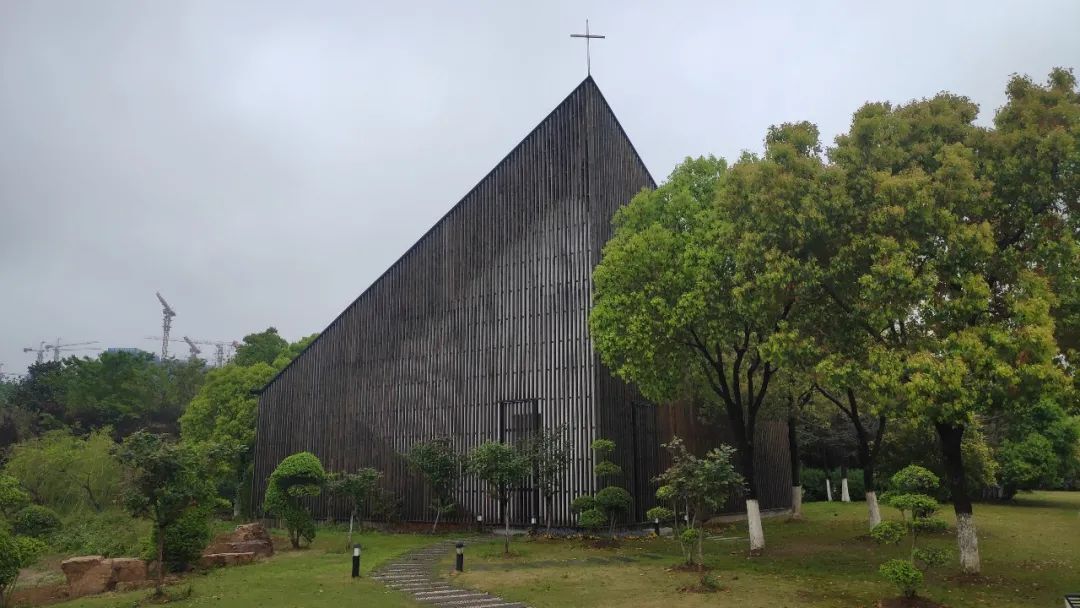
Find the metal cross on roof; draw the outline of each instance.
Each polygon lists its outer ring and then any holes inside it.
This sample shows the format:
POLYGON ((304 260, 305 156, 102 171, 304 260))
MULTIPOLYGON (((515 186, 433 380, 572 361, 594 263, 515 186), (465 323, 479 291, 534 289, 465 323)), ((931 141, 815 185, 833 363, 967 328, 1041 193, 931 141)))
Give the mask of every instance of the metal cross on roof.
POLYGON ((585 34, 571 34, 570 37, 575 38, 584 38, 586 42, 587 56, 587 74, 591 76, 591 49, 590 47, 591 39, 603 39, 607 36, 591 34, 589 28, 589 23, 587 18, 586 21, 585 34))

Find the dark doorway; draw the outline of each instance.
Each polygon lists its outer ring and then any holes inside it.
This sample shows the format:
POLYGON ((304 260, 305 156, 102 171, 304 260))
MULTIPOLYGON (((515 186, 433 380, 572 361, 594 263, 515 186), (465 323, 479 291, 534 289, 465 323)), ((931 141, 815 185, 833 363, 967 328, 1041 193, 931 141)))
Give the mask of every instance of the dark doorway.
MULTIPOLYGON (((500 403, 500 442, 511 445, 517 445, 526 441, 535 433, 539 431, 542 423, 538 399, 525 399, 521 400, 504 401, 500 403)), ((539 492, 531 479, 515 490, 510 501, 510 522, 516 525, 525 525, 530 523, 531 517, 540 518, 540 499, 539 492)))

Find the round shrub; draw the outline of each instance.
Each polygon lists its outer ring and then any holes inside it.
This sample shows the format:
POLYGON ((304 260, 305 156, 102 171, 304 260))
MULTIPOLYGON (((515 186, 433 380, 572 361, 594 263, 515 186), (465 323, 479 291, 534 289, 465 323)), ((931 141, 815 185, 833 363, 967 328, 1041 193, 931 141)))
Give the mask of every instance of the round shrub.
POLYGON ((14 534, 36 538, 41 538, 58 530, 62 525, 59 517, 52 509, 39 505, 29 505, 18 512, 12 520, 12 529, 14 534))
POLYGON ((898 493, 912 493, 933 495, 938 490, 940 483, 938 476, 926 468, 916 465, 909 465, 893 475, 890 481, 891 489, 898 493))
POLYGON ((900 542, 907 533, 905 526, 899 522, 889 521, 882 521, 873 528, 870 533, 871 538, 876 542, 880 544, 895 544, 900 542))
POLYGON ((603 512, 596 508, 592 508, 580 512, 579 517, 579 525, 584 528, 589 529, 597 529, 603 527, 607 522, 606 518, 603 512))
POLYGON ((909 560, 894 559, 886 562, 879 567, 879 573, 885 578, 896 585, 902 595, 909 598, 915 596, 918 588, 923 583, 923 574, 909 560))
POLYGON ((916 548, 913 552, 913 559, 923 564, 925 568, 931 568, 943 566, 949 561, 950 553, 946 550, 938 548, 928 547, 930 548, 916 548))
MULTIPOLYGON (((181 572, 187 570, 196 563, 211 540, 210 519, 210 510, 206 508, 195 508, 188 511, 174 523, 166 529, 164 541, 164 564, 171 572, 181 572)), ((157 560, 157 529, 155 528, 150 537, 147 557, 148 561, 157 560)))
POLYGON ((646 517, 648 521, 656 521, 665 522, 673 520, 675 516, 674 512, 672 510, 665 507, 653 507, 646 512, 646 517))
POLYGON ((930 518, 919 518, 912 522, 913 527, 919 534, 940 534, 948 531, 948 525, 946 521, 940 519, 930 518))
POLYGON ((573 499, 571 503, 571 509, 573 512, 582 513, 586 511, 595 509, 597 505, 595 498, 590 495, 582 495, 573 499))
POLYGON ((937 511, 939 507, 939 503, 931 497, 923 494, 890 494, 888 498, 888 504, 903 512, 911 512, 916 519, 928 517, 937 511))
POLYGON ((629 510, 633 503, 632 495, 624 488, 615 486, 610 486, 602 489, 596 493, 595 497, 596 507, 609 514, 623 513, 629 510))

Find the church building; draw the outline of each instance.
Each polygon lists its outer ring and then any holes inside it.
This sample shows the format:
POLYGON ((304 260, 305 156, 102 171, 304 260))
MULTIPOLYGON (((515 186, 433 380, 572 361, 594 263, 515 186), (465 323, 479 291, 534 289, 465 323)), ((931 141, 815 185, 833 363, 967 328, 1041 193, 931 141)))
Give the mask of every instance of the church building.
MULTIPOLYGON (((330 472, 372 467, 384 472, 384 485, 402 498, 403 520, 431 520, 424 480, 409 472, 404 455, 414 443, 445 436, 462 455, 487 440, 513 442, 540 428, 566 428, 575 451, 552 515, 555 522, 568 525, 575 521, 568 507, 573 497, 599 489, 589 445, 596 437, 614 439, 623 476, 618 482, 636 498, 631 520, 643 522, 645 510, 654 505, 655 477, 667 464, 662 444, 678 433, 698 453, 723 439, 724 432, 701 421, 691 405, 652 405, 611 374, 592 347, 588 329, 593 270, 610 235, 615 211, 654 181, 592 77, 585 79, 468 193, 352 303, 297 358, 262 389, 259 399, 253 499, 259 510, 270 472, 289 454, 310 450, 330 472)), ((761 508, 789 507, 791 501, 786 426, 777 422, 763 424, 757 441, 761 508)), ((498 508, 478 481, 465 475, 458 497, 461 518, 497 520, 498 508)), ((545 519, 543 501, 528 485, 519 490, 509 513, 516 524, 545 519)), ((325 495, 314 503, 317 518, 342 517, 344 507, 325 495)))

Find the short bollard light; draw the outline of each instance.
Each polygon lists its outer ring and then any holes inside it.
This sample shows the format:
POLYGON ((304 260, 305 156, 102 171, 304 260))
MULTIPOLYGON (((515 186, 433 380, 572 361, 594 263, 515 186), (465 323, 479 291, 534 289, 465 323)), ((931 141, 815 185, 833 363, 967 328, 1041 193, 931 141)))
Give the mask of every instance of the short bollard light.
POLYGON ((354 544, 352 554, 352 577, 356 578, 360 576, 361 544, 354 544))
POLYGON ((659 537, 661 533, 660 522, 659 518, 654 518, 654 532, 657 537, 659 537))
POLYGON ((463 553, 464 543, 462 542, 456 542, 456 556, 455 569, 458 573, 463 571, 463 561, 464 557, 463 553))
POLYGON ((530 534, 531 534, 535 535, 537 531, 537 518, 535 517, 531 517, 530 520, 530 534))
POLYGON ((476 516, 477 528, 478 530, 482 530, 483 520, 483 519, 482 515, 478 515, 476 516))

